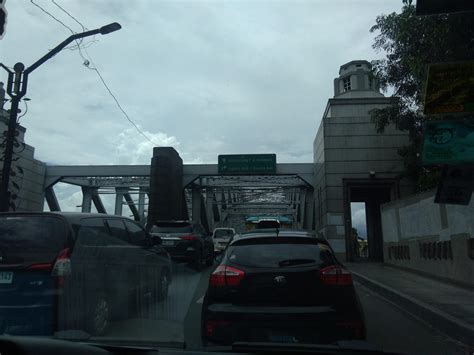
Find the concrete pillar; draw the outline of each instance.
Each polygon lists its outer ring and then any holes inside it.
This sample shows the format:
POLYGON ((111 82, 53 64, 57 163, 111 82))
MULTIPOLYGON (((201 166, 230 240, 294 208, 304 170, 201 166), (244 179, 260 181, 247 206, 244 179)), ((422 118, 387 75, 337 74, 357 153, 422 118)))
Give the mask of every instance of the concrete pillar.
POLYGON ((368 255, 370 260, 377 261, 383 261, 383 244, 382 235, 381 214, 380 209, 381 201, 375 198, 372 198, 366 201, 366 221, 367 229, 368 255))
POLYGON ((201 200, 202 198, 200 189, 199 189, 195 187, 193 188, 192 189, 192 221, 198 223, 200 223, 201 213, 201 200))
POLYGON ((53 186, 49 186, 45 191, 45 198, 47 203, 50 210, 51 211, 61 211, 57 198, 55 194, 53 186))
POLYGON ((176 220, 183 219, 182 192, 183 162, 177 151, 171 147, 155 147, 153 150, 153 157, 151 161, 150 172, 149 202, 148 209, 148 219, 149 225, 158 220, 176 220))
POLYGON ((117 215, 122 216, 123 208, 123 200, 124 194, 128 192, 128 189, 124 188, 116 188, 116 192, 115 207, 114 214, 117 215))
POLYGON ((81 188, 83 197, 82 201, 81 212, 88 213, 92 212, 91 211, 92 199, 93 189, 89 187, 82 186, 81 188))

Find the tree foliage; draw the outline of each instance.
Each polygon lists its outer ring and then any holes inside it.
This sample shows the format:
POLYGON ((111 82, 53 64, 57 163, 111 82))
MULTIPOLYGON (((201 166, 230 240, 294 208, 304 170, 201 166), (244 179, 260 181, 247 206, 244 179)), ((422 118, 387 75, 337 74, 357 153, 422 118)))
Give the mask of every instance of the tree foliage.
POLYGON ((439 175, 439 168, 434 167, 428 168, 421 167, 419 158, 422 141, 422 129, 424 121, 434 118, 423 114, 423 98, 429 63, 474 60, 474 17, 472 13, 466 13, 444 14, 432 16, 415 16, 415 6, 411 0, 403 0, 403 6, 401 12, 377 16, 375 25, 369 31, 378 32, 373 45, 374 49, 385 54, 385 58, 372 62, 374 74, 379 80, 381 88, 385 90, 393 89, 392 97, 396 98, 395 105, 380 109, 376 109, 371 112, 372 118, 378 132, 383 132, 388 124, 394 124, 396 128, 409 133, 410 145, 400 149, 399 153, 404 159, 406 176, 414 180, 418 190, 425 190, 436 186, 439 175))

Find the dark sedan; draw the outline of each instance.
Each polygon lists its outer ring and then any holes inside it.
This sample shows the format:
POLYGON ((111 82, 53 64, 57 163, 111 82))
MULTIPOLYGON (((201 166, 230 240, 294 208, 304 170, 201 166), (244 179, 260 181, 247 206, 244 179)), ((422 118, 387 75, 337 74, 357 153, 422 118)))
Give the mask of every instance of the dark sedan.
POLYGON ((223 255, 219 264, 210 276, 208 289, 205 295, 202 314, 202 338, 205 343, 230 344, 236 341, 306 343, 330 343, 341 340, 365 339, 365 329, 363 313, 353 285, 351 274, 338 262, 327 242, 306 233, 276 232, 249 234, 235 237, 223 255))
POLYGON ((187 262, 200 271, 204 263, 208 266, 212 265, 214 260, 214 246, 211 235, 206 231, 202 225, 187 221, 157 221, 150 229, 151 236, 159 236, 162 241, 162 245, 168 252, 174 260, 187 262))

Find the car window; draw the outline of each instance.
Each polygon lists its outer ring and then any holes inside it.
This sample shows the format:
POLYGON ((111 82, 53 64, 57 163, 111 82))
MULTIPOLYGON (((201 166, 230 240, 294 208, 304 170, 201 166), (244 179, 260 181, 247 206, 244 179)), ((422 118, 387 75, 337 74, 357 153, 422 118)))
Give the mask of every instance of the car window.
POLYGON ((82 246, 103 246, 107 245, 107 236, 108 238, 106 227, 102 218, 90 218, 81 220, 80 225, 75 225, 73 226, 76 231, 77 239, 78 244, 82 246))
POLYGON ((133 222, 128 220, 124 220, 124 222, 128 231, 129 235, 130 241, 132 244, 144 246, 146 243, 147 235, 143 228, 137 224, 133 222))
POLYGON ((229 247, 226 256, 231 263, 252 267, 280 267, 282 262, 288 262, 291 266, 291 261, 304 260, 309 261, 304 265, 311 264, 332 264, 335 260, 327 246, 321 246, 317 243, 310 241, 301 240, 298 238, 280 238, 283 240, 279 240, 275 237, 273 238, 257 238, 250 240, 242 240, 229 247))
POLYGON ((120 219, 107 219, 106 222, 108 226, 110 234, 110 235, 114 237, 114 244, 129 244, 129 240, 128 233, 122 220, 120 219))
POLYGON ((52 261, 62 249, 66 246, 67 236, 67 231, 65 222, 61 218, 46 216, 2 216, 0 219, 0 264, 15 264, 37 262, 45 262, 52 261))
POLYGON ((228 229, 218 229, 220 230, 215 230, 214 234, 214 238, 231 238, 234 234, 234 232, 232 230, 228 229))

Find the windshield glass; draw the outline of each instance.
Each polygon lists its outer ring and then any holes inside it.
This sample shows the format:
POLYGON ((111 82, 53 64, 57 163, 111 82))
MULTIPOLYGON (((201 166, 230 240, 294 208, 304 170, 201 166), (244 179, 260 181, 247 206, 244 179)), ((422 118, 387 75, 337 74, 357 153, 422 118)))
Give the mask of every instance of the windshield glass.
POLYGON ((230 239, 228 238, 230 238, 235 234, 233 230, 227 229, 219 229, 214 231, 214 238, 230 239))
POLYGON ((190 353, 222 351, 289 348, 359 346, 409 354, 468 354, 474 350, 474 0, 16 0, 0 0, 0 335, 28 336, 105 344, 174 348, 190 353))

